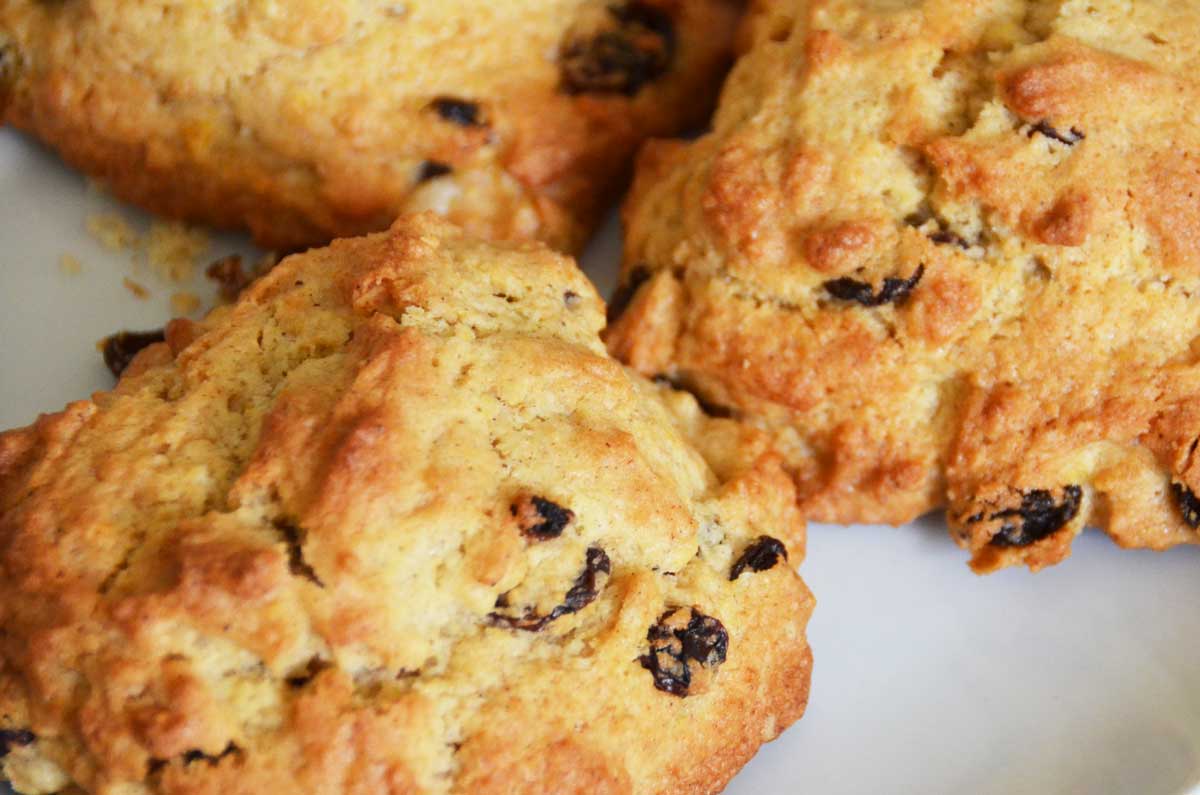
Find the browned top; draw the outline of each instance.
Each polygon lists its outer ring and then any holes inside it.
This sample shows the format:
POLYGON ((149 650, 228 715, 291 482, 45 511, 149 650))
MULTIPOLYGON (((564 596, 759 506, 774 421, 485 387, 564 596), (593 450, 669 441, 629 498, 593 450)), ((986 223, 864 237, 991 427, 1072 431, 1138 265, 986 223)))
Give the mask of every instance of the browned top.
POLYGON ((674 134, 704 120, 729 57, 737 0, 407 0, 233 0, 227 3, 174 0, 10 0, 0 5, 0 107, 3 120, 34 133, 119 195, 154 212, 228 226, 247 226, 265 246, 295 249, 386 227, 401 211, 436 210, 477 233, 497 238, 537 237, 560 247, 578 247, 623 180, 634 148, 647 135, 674 134))
POLYGON ((955 533, 981 571, 1022 561, 1035 568, 1060 560, 1086 522, 1103 526, 1120 544, 1158 548, 1199 539, 1200 504, 1187 508, 1200 483, 1183 465, 1200 431, 1191 416, 1200 374, 1192 348, 1200 322, 1200 130, 1191 117, 1200 99, 1200 8, 1167 0, 1073 3, 1022 0, 824 1, 759 0, 746 30, 754 45, 731 74, 712 133, 690 144, 669 142, 647 145, 627 211, 626 284, 642 274, 641 288, 608 334, 612 351, 645 373, 664 373, 776 437, 800 485, 803 509, 814 519, 900 523, 948 502, 955 533))
POLYGON ((706 420, 688 395, 655 388, 606 357, 598 337, 603 305, 573 263, 538 246, 489 247, 425 216, 381 233, 287 259, 232 304, 197 324, 178 321, 164 342, 142 352, 116 388, 0 437, 0 731, 33 731, 35 743, 13 743, 2 767, 21 793, 322 793, 708 793, 718 791, 755 749, 800 716, 807 698, 810 657, 804 633, 812 598, 784 561, 729 579, 736 562, 760 535, 789 540, 794 566, 804 551, 790 478, 732 422, 706 420), (723 440, 718 477, 684 441, 684 434, 723 440), (691 648, 672 634, 695 613, 691 648))

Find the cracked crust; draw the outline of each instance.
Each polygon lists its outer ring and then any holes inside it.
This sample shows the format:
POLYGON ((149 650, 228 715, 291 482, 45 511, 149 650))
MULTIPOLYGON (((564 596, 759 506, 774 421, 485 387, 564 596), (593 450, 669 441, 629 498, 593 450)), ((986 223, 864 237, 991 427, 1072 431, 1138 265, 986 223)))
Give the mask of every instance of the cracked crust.
POLYGON ((604 305, 571 261, 534 244, 484 245, 428 215, 400 221, 390 231, 286 259, 230 305, 199 323, 175 321, 163 342, 144 349, 115 388, 0 437, 0 732, 33 732, 34 742, 9 748, 2 769, 21 793, 476 793, 714 793, 758 748, 803 714, 812 658, 804 634, 813 599, 787 563, 730 577, 737 559, 763 534, 788 541, 793 565, 803 556, 804 532, 790 480, 761 437, 702 414, 690 396, 653 385, 607 357, 599 337, 604 305), (675 608, 699 610, 718 621, 728 640, 721 659, 679 657, 686 698, 661 691, 643 664, 653 626, 675 608), (712 470, 684 439, 692 435, 723 440, 712 470), (497 615, 553 616, 542 622, 498 620, 497 615))
POLYGON ((1100 526, 1121 546, 1159 548, 1199 541, 1191 451, 1200 432, 1196 329, 1200 327, 1200 132, 1189 116, 1200 95, 1200 10, 1189 4, 997 0, 761 1, 753 5, 744 36, 754 44, 730 75, 711 133, 691 143, 653 141, 644 148, 625 212, 627 306, 606 332, 611 351, 639 370, 689 384, 701 397, 775 437, 800 488, 802 509, 810 519, 901 523, 946 504, 953 533, 980 572, 1023 562, 1034 569, 1063 560, 1084 525, 1100 526), (1079 489, 1071 511, 1046 508, 1079 489), (1047 515, 1063 521, 1045 534, 1047 515))
POLYGON ((11 0, 0 5, 0 119, 38 137, 120 197, 157 213, 227 227, 248 227, 261 245, 288 251, 382 229, 401 213, 434 209, 474 233, 496 239, 537 238, 561 248, 578 248, 623 184, 635 146, 649 135, 672 135, 704 121, 729 58, 738 0, 510 0, 482 5, 468 0, 231 2, 188 3, 177 0, 11 0))

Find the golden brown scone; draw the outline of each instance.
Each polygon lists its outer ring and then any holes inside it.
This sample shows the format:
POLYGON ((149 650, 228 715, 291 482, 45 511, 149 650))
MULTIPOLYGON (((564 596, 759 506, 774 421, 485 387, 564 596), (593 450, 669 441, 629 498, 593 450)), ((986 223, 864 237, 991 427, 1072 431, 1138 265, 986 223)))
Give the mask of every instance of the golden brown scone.
POLYGON ((803 554, 803 529, 790 479, 772 454, 723 459, 724 480, 684 441, 684 432, 738 438, 734 423, 705 420, 689 396, 663 391, 607 358, 600 339, 603 304, 571 261, 535 244, 482 245, 429 215, 398 222, 390 231, 287 259, 230 305, 197 324, 177 320, 163 342, 144 349, 115 388, 0 437, 0 748, 4 773, 21 793, 224 795, 272 793, 712 793, 805 709, 811 660, 804 633, 813 600, 791 568, 803 554))
POLYGON ((731 74, 711 133, 692 143, 661 141, 646 146, 625 215, 628 249, 608 339, 612 352, 647 374, 661 374, 777 439, 800 486, 803 512, 819 520, 901 523, 946 504, 954 534, 980 572, 1023 562, 1034 569, 1060 561, 1086 523, 1101 527, 1123 546, 1159 548, 1200 540, 1200 460, 1194 455, 1200 427, 1200 300, 1200 129, 1191 116, 1200 99, 1200 4, 1168 2, 961 0, 897 2, 759 0, 745 30, 753 45, 731 74))
POLYGON ((248 227, 262 245, 290 250, 385 228, 399 213, 433 209, 476 233, 495 238, 537 238, 562 248, 578 247, 623 182, 634 147, 648 135, 670 135, 706 120, 729 57, 739 0, 405 0, 236 0, 228 3, 173 0, 7 0, 0 4, 0 111, 0 118, 37 136, 122 198, 160 214, 229 227, 248 227))

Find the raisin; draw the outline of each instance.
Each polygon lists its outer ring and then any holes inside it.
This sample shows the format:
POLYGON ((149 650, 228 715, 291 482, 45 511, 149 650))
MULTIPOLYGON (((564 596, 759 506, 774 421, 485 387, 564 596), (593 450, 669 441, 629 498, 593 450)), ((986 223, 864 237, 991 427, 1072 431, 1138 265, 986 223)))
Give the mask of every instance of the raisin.
POLYGON ((443 162, 430 160, 422 163, 417 175, 417 182, 421 183, 452 173, 453 169, 450 165, 443 162))
POLYGON ((484 126, 478 103, 451 97, 436 97, 430 105, 441 118, 452 123, 465 127, 484 126))
POLYGON ((13 748, 27 746, 36 741, 36 737, 30 730, 0 730, 0 758, 6 756, 13 748))
POLYGON ((587 550, 584 570, 568 591, 564 599, 564 603, 554 610, 561 615, 577 612, 595 600, 598 593, 597 581, 600 574, 611 574, 611 562, 604 550, 598 547, 592 547, 587 550))
POLYGON ((283 540, 288 550, 290 573, 296 576, 305 578, 320 588, 325 588, 324 584, 313 568, 305 559, 303 553, 304 531, 291 523, 284 521, 277 521, 274 526, 282 534, 283 540))
POLYGON ((675 43, 674 26, 670 15, 645 2, 630 2, 607 9, 614 28, 599 31, 589 37, 572 37, 561 47, 560 66, 563 88, 568 94, 590 93, 614 93, 633 96, 647 83, 652 81, 667 71, 674 57, 675 43))
POLYGON ((563 301, 566 306, 567 307, 572 309, 578 306, 582 300, 581 296, 573 290, 568 290, 563 293, 563 301))
POLYGON ((668 609, 648 631, 649 653, 637 658, 641 665, 652 673, 655 687, 660 690, 679 697, 703 691, 707 679, 725 661, 728 647, 728 634, 720 621, 691 607, 668 609))
POLYGON ((870 284, 847 277, 843 277, 825 282, 822 287, 833 297, 841 300, 856 302, 867 307, 875 307, 890 303, 902 304, 922 278, 925 269, 923 264, 907 279, 892 277, 885 278, 877 294, 870 284))
POLYGON ((153 344, 165 341, 165 333, 163 329, 143 332, 122 331, 105 338, 102 342, 102 351, 105 364, 115 377, 119 378, 136 355, 143 349, 153 344))
POLYGON ((940 245, 954 245, 967 250, 972 246, 968 241, 949 229, 944 221, 936 216, 929 204, 923 204, 918 211, 910 214, 904 218, 904 223, 919 230, 931 221, 936 222, 937 230, 928 233, 928 238, 933 242, 940 245))
POLYGON ((1178 481, 1172 480, 1171 485, 1171 491, 1177 507, 1184 521, 1192 528, 1200 528, 1200 498, 1185 485, 1178 481))
POLYGON ((988 544, 997 547, 1025 547, 1044 539, 1061 529, 1078 514, 1082 500, 1082 488, 1077 485, 1068 485, 1062 489, 1063 495, 1061 502, 1056 501, 1050 490, 1036 489, 1021 494, 1021 503, 1019 507, 1004 508, 988 514, 985 509, 966 519, 967 523, 976 523, 984 520, 1001 522, 1000 527, 993 535, 988 544))
POLYGON ((218 259, 208 266, 205 272, 207 277, 217 283, 219 294, 222 300, 229 302, 235 301, 243 289, 252 281, 253 277, 244 270, 242 257, 235 254, 218 259))
MULTIPOLYGON (((594 601, 599 591, 599 574, 611 574, 611 562, 604 550, 598 547, 592 547, 587 550, 585 568, 567 592, 562 603, 551 610, 549 614, 539 615, 528 609, 520 616, 510 616, 492 612, 488 617, 491 625, 533 632, 542 630, 550 623, 565 615, 580 611, 594 601)), ((505 607, 508 603, 507 596, 503 594, 497 601, 496 607, 505 607)))
POLYGON ((773 568, 781 558, 786 561, 788 557, 787 549, 783 543, 772 537, 763 534, 753 541, 732 566, 729 578, 733 582, 747 569, 754 572, 761 572, 773 568))
POLYGON ((963 238, 950 230, 942 229, 929 235, 929 239, 936 244, 953 245, 965 250, 969 249, 972 246, 963 238))
POLYGON ((639 264, 632 269, 626 279, 615 290, 607 306, 606 319, 609 324, 614 323, 626 310, 640 287, 650 279, 651 273, 648 267, 639 264))
POLYGON ((1085 134, 1073 126, 1065 133, 1059 131, 1047 121, 1043 119, 1032 126, 1026 135, 1031 139, 1036 133, 1052 139, 1069 146, 1073 146, 1086 138, 1085 134))
MULTIPOLYGON (((202 761, 211 766, 215 766, 225 757, 242 752, 240 747, 231 741, 218 755, 207 754, 198 749, 188 750, 179 757, 184 766, 202 761)), ((148 762, 148 771, 151 775, 163 769, 169 762, 163 758, 152 757, 148 762)))
POLYGON ((696 388, 691 385, 686 379, 675 377, 665 374, 658 374, 652 378, 656 384, 691 394, 703 412, 710 417, 719 418, 734 418, 737 414, 735 409, 710 401, 696 388))
POLYGON ((540 541, 558 538, 565 528, 575 518, 572 511, 544 498, 530 495, 522 495, 510 506, 510 510, 523 534, 532 539, 540 541))
POLYGON ((317 675, 331 667, 331 665, 328 661, 314 655, 308 662, 302 671, 285 679, 286 684, 290 687, 296 689, 302 688, 311 682, 317 675))

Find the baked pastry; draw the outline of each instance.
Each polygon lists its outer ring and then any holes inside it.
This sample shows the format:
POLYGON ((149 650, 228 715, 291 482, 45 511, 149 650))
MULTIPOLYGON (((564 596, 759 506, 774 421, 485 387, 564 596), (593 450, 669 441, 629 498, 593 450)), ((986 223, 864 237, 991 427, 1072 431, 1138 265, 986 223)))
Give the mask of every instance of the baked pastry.
POLYGON ((711 133, 694 142, 657 142, 646 147, 625 213, 627 236, 623 280, 608 338, 612 352, 646 373, 661 374, 696 391, 706 402, 774 434, 800 484, 802 509, 810 519, 899 523, 946 504, 953 533, 980 572, 1022 562, 1034 569, 1062 560, 1084 525, 1101 526, 1120 546, 1160 548, 1200 540, 1200 462, 1194 455, 1200 427, 1200 377, 1196 329, 1200 327, 1200 205, 1200 128, 1191 122, 1200 64, 1200 5, 1174 2, 878 2, 766 0, 754 5, 746 31, 752 48, 731 73, 711 133))
POLYGON ((19 793, 712 793, 760 746, 800 716, 806 703, 811 658, 804 634, 813 600, 791 568, 803 551, 803 528, 786 473, 768 452, 722 483, 682 436, 708 426, 688 395, 668 394, 607 358, 599 338, 603 304, 571 261, 535 244, 481 245, 431 217, 417 217, 379 234, 286 259, 234 303, 198 323, 174 321, 163 342, 142 351, 115 389, 0 437, 0 761, 19 793))
POLYGON ((227 227, 248 227, 264 246, 291 250, 384 228, 401 212, 435 210, 478 234, 499 238, 538 238, 567 249, 579 245, 623 181, 635 146, 648 134, 672 134, 705 121, 728 60, 737 0, 511 0, 493 4, 466 0, 243 0, 230 4, 157 0, 5 1, 0 7, 0 98, 3 121, 31 132, 120 197, 157 213, 227 227))

